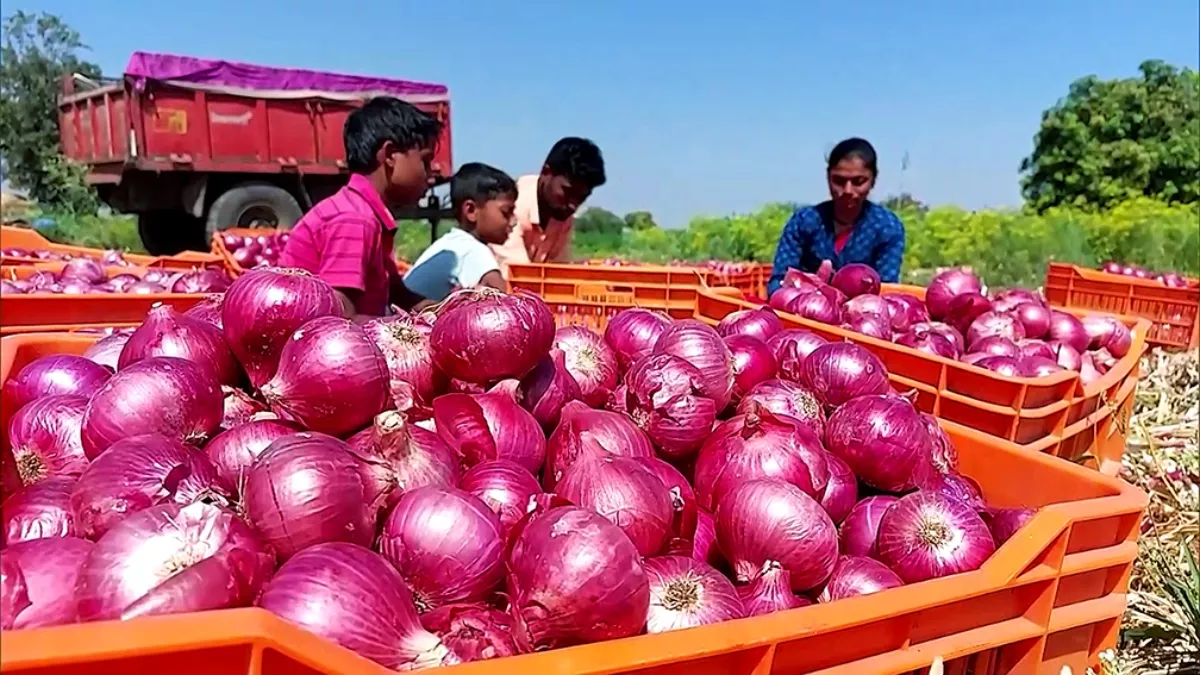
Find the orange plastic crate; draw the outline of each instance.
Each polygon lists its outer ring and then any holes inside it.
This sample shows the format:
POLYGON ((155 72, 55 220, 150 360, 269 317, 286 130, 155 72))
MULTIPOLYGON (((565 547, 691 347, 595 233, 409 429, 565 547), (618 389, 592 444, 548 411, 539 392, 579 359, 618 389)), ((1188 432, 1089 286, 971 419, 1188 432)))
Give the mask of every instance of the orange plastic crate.
MULTIPOLYGON (((532 672, 589 675, 757 675, 793 673, 895 675, 924 672, 939 658, 948 674, 1060 675, 1065 665, 1077 674, 1098 665, 1100 652, 1115 645, 1137 546, 1140 518, 1148 500, 1145 494, 1117 479, 1023 449, 949 422, 944 426, 959 453, 961 470, 978 481, 988 501, 998 506, 1037 506, 1043 509, 1019 535, 1003 546, 980 570, 853 599, 695 629, 588 645, 454 667, 443 671, 450 675, 527 675, 532 672)), ((107 622, 3 633, 2 672, 44 675, 97 675, 115 673, 171 673, 175 675, 384 675, 391 672, 259 610, 253 608, 114 622, 107 622)), ((78 336, 24 335, 0 339, 0 381, 40 355, 82 352, 94 338, 78 336)))
POLYGON ((1150 323, 1147 341, 1154 345, 1176 348, 1194 348, 1200 345, 1200 323, 1196 320, 1200 309, 1200 281, 1189 279, 1189 288, 1169 288, 1155 281, 1128 277, 1061 263, 1049 263, 1043 291, 1050 303, 1058 307, 1098 311, 1131 316, 1147 319, 1150 323))
POLYGON ((769 265, 752 265, 748 271, 736 274, 723 274, 701 267, 641 265, 637 264, 621 265, 607 265, 599 263, 583 264, 510 264, 508 268, 509 283, 528 284, 543 284, 551 286, 587 285, 620 287, 625 286, 720 287, 735 288, 745 296, 764 298, 771 269, 769 265))
MULTIPOLYGON (((5 226, 0 228, 0 249, 19 248, 30 250, 47 250, 74 256, 85 256, 100 260, 104 251, 91 248, 59 244, 51 242, 34 230, 5 226)), ((157 267, 176 270, 187 270, 212 266, 224 266, 222 257, 207 253, 188 251, 174 256, 151 256, 139 254, 126 253, 122 256, 131 264, 142 267, 157 267)), ((1 263, 5 265, 22 265, 49 262, 35 258, 4 256, 1 263)))

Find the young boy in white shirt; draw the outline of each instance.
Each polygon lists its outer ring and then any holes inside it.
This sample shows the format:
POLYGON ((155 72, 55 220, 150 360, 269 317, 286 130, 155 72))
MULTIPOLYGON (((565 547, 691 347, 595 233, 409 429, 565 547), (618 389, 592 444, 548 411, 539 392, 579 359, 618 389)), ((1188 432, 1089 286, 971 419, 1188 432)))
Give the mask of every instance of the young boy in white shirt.
POLYGON ((505 291, 507 287, 496 258, 488 244, 504 244, 515 224, 515 204, 517 193, 515 181, 503 171, 481 163, 467 163, 452 177, 450 193, 452 206, 458 224, 423 252, 403 279, 405 287, 420 299, 412 309, 416 312, 426 306, 440 302, 456 289, 483 286, 505 291))

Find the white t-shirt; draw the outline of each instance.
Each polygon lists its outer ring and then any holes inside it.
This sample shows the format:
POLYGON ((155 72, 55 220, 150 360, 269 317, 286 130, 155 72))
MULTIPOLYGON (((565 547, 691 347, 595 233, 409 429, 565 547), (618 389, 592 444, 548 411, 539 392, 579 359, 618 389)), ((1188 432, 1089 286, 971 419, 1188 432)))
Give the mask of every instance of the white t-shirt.
POLYGON ((459 288, 468 288, 478 285, 484 275, 499 268, 496 258, 488 246, 466 231, 456 227, 440 238, 422 253, 404 277, 404 283, 409 290, 429 300, 440 301, 459 288))

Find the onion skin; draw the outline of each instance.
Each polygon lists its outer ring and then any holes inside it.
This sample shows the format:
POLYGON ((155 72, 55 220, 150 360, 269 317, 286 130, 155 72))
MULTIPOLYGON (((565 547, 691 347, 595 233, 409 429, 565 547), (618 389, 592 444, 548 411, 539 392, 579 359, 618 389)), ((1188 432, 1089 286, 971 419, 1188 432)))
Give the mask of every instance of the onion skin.
POLYGON ((986 369, 1008 377, 1018 377, 1023 376, 1021 362, 1012 357, 1002 356, 987 356, 980 359, 973 364, 978 367, 986 369))
POLYGON ((798 286, 781 286, 769 299, 769 307, 779 311, 790 311, 788 308, 791 303, 802 295, 815 291, 817 286, 810 284, 802 287, 798 286))
POLYGON ((1054 374, 1066 370, 1054 360, 1038 356, 1018 358, 1019 369, 1018 374, 1023 377, 1038 378, 1054 374))
POLYGON ((669 490, 655 474, 637 459, 613 456, 598 458, 588 456, 575 463, 566 471, 556 487, 556 494, 577 506, 585 508, 607 519, 622 530, 643 557, 659 554, 664 548, 671 533, 674 516, 674 507, 669 490))
POLYGON ((906 399, 872 395, 855 398, 841 406, 830 416, 826 431, 826 448, 844 461, 861 481, 880 490, 891 492, 902 492, 916 487, 915 480, 931 463, 932 441, 918 412, 906 399))
POLYGON ((1010 313, 1017 318, 1023 327, 1026 338, 1042 338, 1046 336, 1049 330, 1051 317, 1049 309, 1043 304, 1031 302, 1025 302, 1016 306, 1010 313))
POLYGON ((601 335, 584 326, 565 326, 558 329, 552 347, 563 351, 565 367, 579 386, 581 399, 591 407, 602 407, 619 382, 620 366, 615 352, 605 341, 601 335))
POLYGON ((890 321, 882 316, 871 314, 857 314, 846 317, 842 327, 848 330, 880 340, 891 341, 892 336, 890 321))
POLYGON ((221 385, 235 386, 241 381, 242 375, 240 366, 219 330, 210 324, 177 312, 173 307, 156 303, 149 311, 142 323, 130 336, 123 349, 118 362, 118 371, 150 357, 174 357, 188 360, 213 370, 221 385))
POLYGON ((760 616, 805 606, 812 605, 811 601, 791 591, 789 574, 777 563, 769 560, 757 576, 748 584, 736 587, 737 593, 742 601, 746 616, 760 616))
POLYGON ((990 356, 1003 356, 1016 358, 1020 355, 1020 350, 1016 343, 1008 337, 997 335, 983 337, 971 345, 971 353, 984 353, 990 356))
POLYGON ((538 474, 545 461, 546 443, 543 431, 535 418, 518 405, 511 392, 505 389, 495 389, 485 394, 447 394, 436 399, 433 406, 434 418, 439 434, 467 469, 482 461, 504 459, 516 462, 534 475, 538 474))
POLYGON ((81 571, 77 591, 80 619, 84 621, 122 619, 249 606, 274 570, 275 556, 246 524, 226 509, 203 503, 185 505, 169 504, 150 508, 129 516, 99 539, 81 571))
POLYGON ((718 334, 725 338, 737 335, 744 335, 756 338, 764 342, 783 330, 783 324, 774 311, 768 308, 755 308, 757 309, 738 310, 729 314, 719 322, 716 328, 718 334))
POLYGON ((743 397, 736 410, 737 414, 746 414, 755 406, 759 406, 778 416, 787 416, 804 424, 820 438, 824 438, 826 419, 824 410, 814 394, 803 386, 786 380, 774 379, 759 383, 743 397))
POLYGON ((68 395, 92 397, 113 374, 108 369, 84 357, 71 355, 51 355, 41 357, 30 363, 4 383, 3 390, 7 405, 16 410, 40 397, 54 395, 68 395))
POLYGON ((208 295, 205 299, 185 311, 184 315, 197 320, 210 324, 219 330, 223 331, 223 327, 222 310, 224 298, 224 294, 208 295))
POLYGON ((711 624, 745 617, 745 610, 732 583, 712 567, 688 558, 679 556, 664 556, 647 559, 644 564, 650 587, 650 604, 646 621, 646 632, 653 634, 711 624))
POLYGON ((509 589, 512 612, 516 620, 514 631, 523 651, 567 646, 632 636, 641 632, 644 627, 650 600, 648 579, 636 547, 619 528, 595 513, 575 507, 557 507, 535 518, 520 533, 509 558, 509 589))
POLYGON ((899 576, 884 564, 871 558, 854 556, 843 556, 839 559, 829 580, 818 596, 818 603, 826 603, 848 598, 871 594, 904 585, 899 576))
POLYGON ((1010 539, 1036 515, 1036 509, 1026 508, 995 508, 986 510, 981 513, 991 533, 996 546, 1001 546, 1010 539))
POLYGON ((1081 353, 1087 350, 1090 340, 1085 327, 1081 321, 1072 314, 1056 310, 1051 310, 1050 325, 1047 333, 1049 340, 1061 342, 1070 346, 1076 351, 1081 353))
POLYGON ((438 608, 421 616, 421 623, 424 628, 438 636, 444 645, 463 662, 486 660, 519 654, 519 649, 512 635, 512 620, 507 613, 479 604, 455 604, 438 608))
POLYGON ((877 272, 868 265, 860 263, 850 263, 842 267, 835 272, 829 282, 831 286, 846 294, 847 297, 852 298, 866 294, 877 295, 881 285, 880 278, 877 272))
POLYGON ((788 329, 779 333, 768 341, 768 346, 772 351, 775 357, 778 369, 779 378, 793 382, 801 382, 801 367, 811 353, 819 347, 829 343, 824 338, 811 332, 799 329, 788 329))
POLYGON ((78 479, 71 477, 52 477, 18 490, 6 498, 0 508, 5 544, 10 545, 35 539, 79 536, 70 505, 70 496, 78 479))
POLYGON ((870 294, 853 297, 844 304, 843 309, 844 315, 847 320, 856 316, 873 316, 881 318, 891 327, 891 319, 889 306, 887 301, 879 295, 870 294))
POLYGON ((225 485, 235 489, 235 494, 240 492, 245 480, 245 474, 269 446, 277 439, 302 431, 299 426, 287 421, 274 419, 261 419, 247 422, 220 433, 205 445, 204 451, 215 468, 225 485))
POLYGON ((379 543, 380 553, 393 564, 412 592, 414 603, 420 613, 453 603, 485 601, 503 582, 504 540, 499 517, 477 498, 455 488, 428 486, 407 491, 400 499, 384 523, 379 543))
POLYGON ((718 411, 725 409, 732 397, 734 382, 733 357, 729 348, 713 328, 697 320, 685 319, 676 322, 664 331, 655 346, 653 354, 671 354, 694 366, 700 374, 701 393, 714 402, 718 411))
POLYGON ((837 528, 817 502, 793 485, 777 480, 747 480, 723 497, 716 513, 716 527, 718 543, 729 560, 740 583, 749 583, 758 575, 767 561, 776 561, 789 572, 791 588, 796 591, 805 591, 817 587, 830 576, 838 554, 837 528))
POLYGON ((995 548, 991 533, 980 516, 967 504, 935 493, 919 491, 902 498, 885 513, 880 525, 878 541, 878 559, 892 569, 907 584, 977 569, 994 553, 995 548))
POLYGON ((183 442, 201 444, 218 429, 223 417, 223 396, 215 374, 212 370, 189 361, 173 357, 151 357, 129 366, 111 378, 92 396, 84 416, 81 438, 85 452, 93 460, 119 440, 143 434, 157 433, 183 442))
POLYGON ((79 477, 87 467, 89 461, 82 444, 81 429, 88 401, 82 396, 53 395, 39 398, 20 408, 11 419, 8 426, 8 440, 11 445, 11 457, 4 455, 5 461, 13 461, 22 485, 29 486, 54 476, 79 477))
POLYGON ((319 544, 303 551, 285 563, 266 585, 256 604, 287 621, 388 668, 406 670, 458 664, 460 660, 436 636, 422 628, 410 593, 399 574, 385 558, 365 548, 342 542, 319 544), (312 611, 314 606, 324 607, 327 611, 312 611))
POLYGON ((923 302, 915 296, 907 293, 886 293, 881 296, 887 305, 888 315, 894 332, 901 333, 906 332, 919 323, 928 322, 930 318, 923 302))
POLYGON ((1089 338, 1089 348, 1094 350, 1105 349, 1114 357, 1121 358, 1129 352, 1132 342, 1132 334, 1128 327, 1112 316, 1090 315, 1083 318, 1081 322, 1089 338))
POLYGON ((800 381, 814 393, 822 404, 831 407, 837 407, 856 397, 871 395, 881 395, 890 390, 886 369, 876 356, 860 346, 850 343, 831 343, 817 348, 805 361, 800 370, 800 381))
POLYGON ((335 438, 314 432, 302 432, 275 440, 246 474, 243 503, 248 520, 264 540, 273 547, 282 561, 307 548, 325 542, 347 542, 367 547, 373 542, 378 504, 367 502, 371 492, 364 476, 362 464, 352 456, 347 445, 335 438))
POLYGON ((411 414, 416 414, 418 418, 431 416, 430 406, 433 400, 447 389, 448 379, 434 363, 431 354, 430 335, 432 328, 423 322, 406 315, 371 319, 363 324, 363 330, 380 351, 386 362, 389 375, 389 389, 394 405, 402 411, 411 403, 411 414))
POLYGON ((649 458, 654 456, 654 447, 648 436, 624 414, 590 409, 581 402, 573 401, 564 407, 559 423, 547 443, 547 456, 543 478, 543 486, 548 492, 553 490, 565 471, 585 455, 598 458, 611 455, 638 458, 649 458))
POLYGON ((715 568, 726 569, 727 564, 717 544, 716 537, 715 515, 698 508, 697 513, 695 534, 693 538, 691 553, 693 559, 709 564, 715 568))
POLYGON ((509 378, 520 378, 530 371, 549 352, 555 333, 554 318, 542 300, 531 294, 521 291, 508 295, 488 289, 469 289, 452 294, 439 313, 430 338, 435 364, 450 377, 474 383, 485 384, 509 378))
POLYGON ((364 464, 364 474, 367 478, 372 501, 384 497, 387 507, 393 507, 403 494, 410 490, 428 486, 454 487, 458 483, 460 472, 458 460, 452 450, 437 434, 409 424, 404 415, 396 411, 385 411, 377 416, 371 426, 348 439, 347 443, 353 455, 364 464))
POLYGON ((75 537, 37 539, 9 545, 0 553, 5 575, 19 573, 24 601, 14 607, 7 592, 4 597, 3 628, 19 630, 76 623, 80 619, 76 604, 76 586, 83 567, 94 547, 91 542, 75 537))
POLYGON ((837 300, 830 298, 822 289, 818 291, 811 291, 800 295, 788 303, 785 311, 810 320, 835 326, 841 322, 842 314, 837 300))
POLYGON ((514 462, 505 460, 492 460, 479 463, 464 473, 458 484, 459 489, 479 499, 498 516, 503 531, 506 535, 525 514, 531 498, 541 493, 541 488, 535 478, 525 469, 514 462))
POLYGON ((1055 351, 1045 342, 1039 339, 1027 339, 1018 342, 1018 358, 1025 359, 1023 358, 1039 357, 1046 358, 1057 362, 1057 357, 1055 351))
POLYGON ((971 323, 966 335, 968 348, 975 352, 975 345, 985 338, 993 336, 1000 336, 1006 338, 1014 343, 1025 338, 1024 325, 1013 315, 990 311, 980 315, 971 323))
POLYGON ((108 368, 115 372, 117 368, 120 355, 130 336, 128 334, 114 333, 98 340, 83 353, 83 357, 108 368))
POLYGON ((886 511, 899 500, 895 496, 885 495, 865 497, 856 504, 841 524, 839 536, 841 553, 847 556, 863 556, 877 558, 877 543, 879 526, 886 511))
POLYGON ((518 390, 518 400, 525 409, 529 411, 544 429, 552 429, 557 425, 563 406, 570 401, 580 400, 582 396, 578 383, 565 367, 565 356, 561 350, 551 349, 550 353, 545 357, 521 380, 518 390))
MULTIPOLYGON (((257 415, 268 412, 266 405, 259 402, 241 390, 227 386, 222 386, 223 402, 223 411, 221 428, 225 430, 245 424, 253 419, 257 415)), ((269 413, 270 417, 275 417, 274 413, 269 413)))
POLYGON ((171 292, 192 294, 203 293, 220 293, 226 291, 231 284, 231 280, 223 271, 215 269, 206 269, 183 274, 171 285, 171 292))
POLYGON ((773 353, 761 339, 743 334, 724 338, 727 346, 731 351, 734 380, 732 399, 738 402, 750 390, 760 383, 775 377, 777 373, 777 366, 773 353))
POLYGON ((638 460, 659 479, 668 490, 673 508, 673 518, 670 530, 670 537, 664 549, 669 555, 691 555, 693 550, 698 516, 698 507, 695 492, 685 476, 671 464, 657 457, 646 457, 638 460))
POLYGON ((832 453, 825 453, 830 475, 829 480, 819 499, 821 505, 831 517, 835 524, 839 524, 844 520, 856 503, 858 498, 857 479, 849 465, 832 453))
POLYGON ((647 434, 662 454, 668 459, 681 460, 691 457, 711 432, 719 410, 715 401, 703 395, 703 377, 695 366, 675 356, 667 354, 654 354, 635 363, 625 375, 626 405, 631 417, 647 434))
MULTIPOLYGON (((991 311, 992 307, 991 302, 980 293, 969 292, 956 296, 951 300, 947 316, 944 321, 964 335, 968 334, 969 328, 977 318, 991 311)), ((968 337, 968 346, 972 342, 968 337)))
POLYGON ((660 336, 672 324, 672 320, 662 313, 636 308, 620 311, 609 320, 604 335, 605 342, 612 348, 617 358, 621 371, 627 370, 638 360, 651 354, 660 336))
POLYGON ((897 344, 915 349, 919 351, 949 359, 956 359, 959 355, 959 351, 954 342, 941 333, 930 330, 924 329, 918 327, 905 334, 898 336, 895 341, 897 344))
POLYGON ((926 295, 926 305, 932 318, 936 320, 942 320, 947 316, 952 299, 959 295, 972 292, 982 294, 983 286, 979 279, 971 272, 963 268, 952 268, 937 274, 931 281, 927 288, 926 295))

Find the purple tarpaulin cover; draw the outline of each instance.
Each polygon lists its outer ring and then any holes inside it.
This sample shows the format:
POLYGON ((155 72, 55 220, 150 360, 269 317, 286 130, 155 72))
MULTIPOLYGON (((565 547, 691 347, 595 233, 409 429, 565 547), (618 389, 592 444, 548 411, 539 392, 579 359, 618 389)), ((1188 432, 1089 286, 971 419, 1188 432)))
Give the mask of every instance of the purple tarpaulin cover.
POLYGON ((448 89, 445 85, 288 68, 279 68, 219 60, 156 53, 134 52, 126 68, 126 75, 135 79, 137 86, 142 87, 147 80, 166 81, 186 86, 232 92, 243 91, 263 96, 344 98, 386 94, 410 100, 448 100, 448 89))

